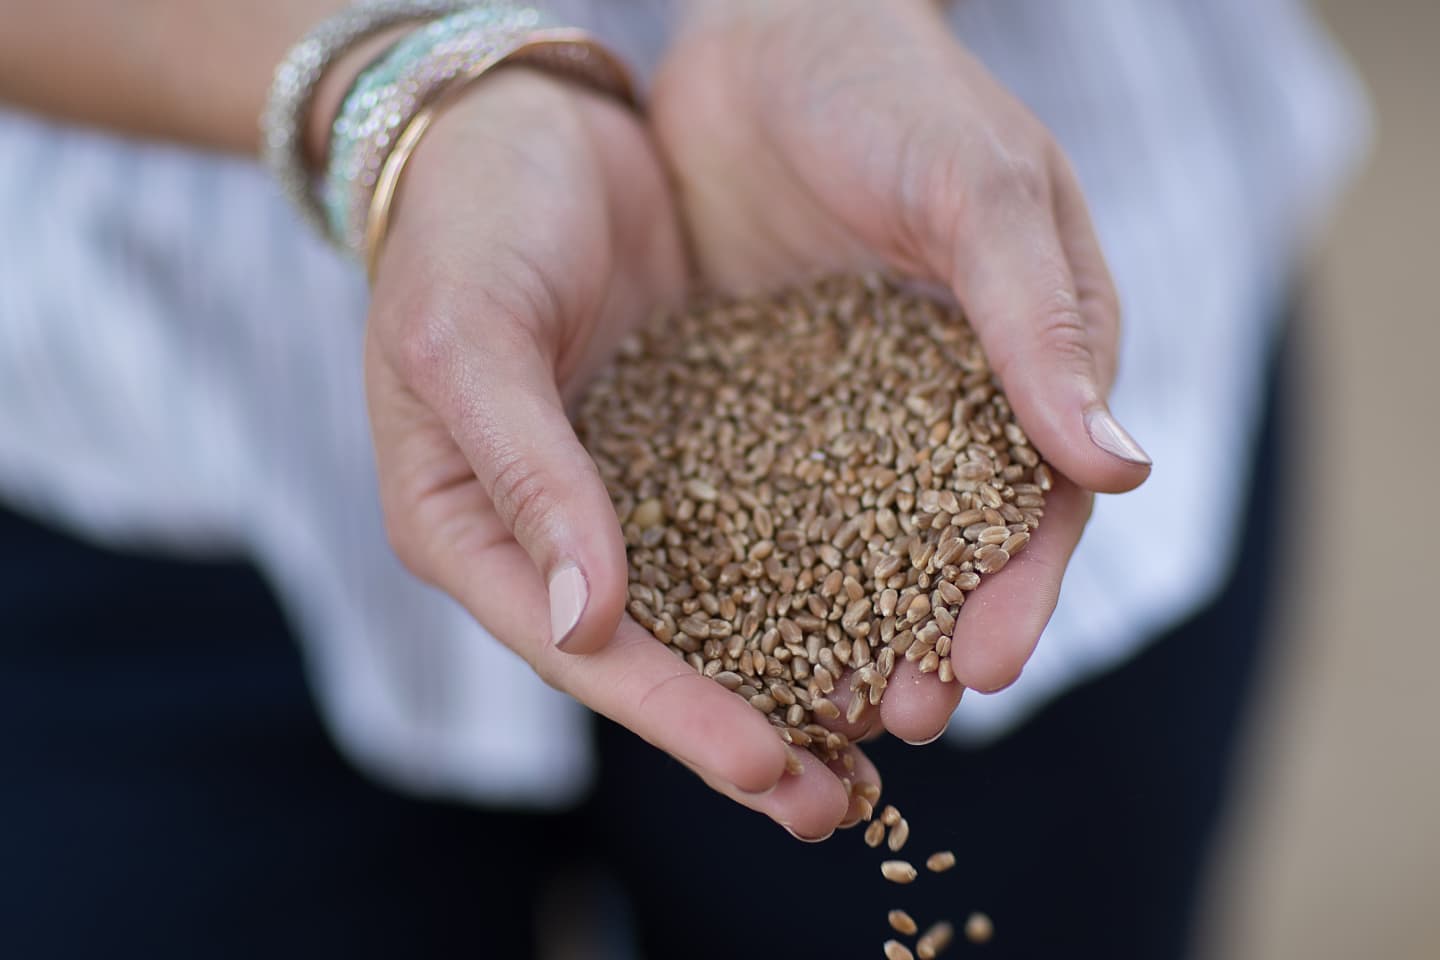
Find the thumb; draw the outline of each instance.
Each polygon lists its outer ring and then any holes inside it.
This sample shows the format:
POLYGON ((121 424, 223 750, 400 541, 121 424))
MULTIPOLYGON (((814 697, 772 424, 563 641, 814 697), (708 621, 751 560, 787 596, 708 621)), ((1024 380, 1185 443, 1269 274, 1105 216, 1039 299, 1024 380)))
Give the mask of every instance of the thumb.
POLYGON ((625 547, 616 514, 594 462, 579 441, 563 408, 550 351, 523 325, 489 299, 489 317, 477 317, 473 335, 462 335, 460 350, 444 350, 427 362, 433 370, 419 378, 431 384, 448 384, 432 399, 502 522, 531 559, 547 590, 551 642, 567 653, 591 653, 603 647, 616 632, 626 599, 627 573, 625 547))
POLYGON ((1043 457, 1085 490, 1120 493, 1138 486, 1149 474, 1151 459, 1109 411, 1106 399, 1118 348, 1118 310, 1107 277, 1099 283, 1089 257, 1083 260, 1085 284, 1078 291, 1066 240, 1060 236, 1048 182, 1040 181, 976 197, 967 212, 952 223, 946 268, 955 292, 979 336, 1019 422, 1043 457))

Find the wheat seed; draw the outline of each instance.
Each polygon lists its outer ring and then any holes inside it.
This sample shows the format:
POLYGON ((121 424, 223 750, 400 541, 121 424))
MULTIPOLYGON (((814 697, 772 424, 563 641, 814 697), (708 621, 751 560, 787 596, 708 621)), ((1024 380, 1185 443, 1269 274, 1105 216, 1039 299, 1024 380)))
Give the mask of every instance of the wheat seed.
POLYGON ((894 939, 885 941, 883 947, 884 953, 887 960, 915 960, 915 956, 910 949, 894 939))
POLYGON ((992 921, 987 915, 981 912, 975 912, 970 914, 965 925, 965 936, 971 943, 982 944, 988 942, 993 936, 994 930, 992 921))
POLYGON ((911 936, 917 932, 918 926, 911 916, 906 911, 899 909, 889 910, 887 920, 892 929, 904 935, 911 936))
POLYGON ((870 821, 873 816, 873 806, 868 800, 856 793, 852 798, 853 802, 858 805, 859 813, 859 819, 863 821, 870 821))
POLYGON ((888 805, 882 810, 880 818, 881 823, 887 828, 895 826, 902 818, 900 811, 893 805, 888 805))
POLYGON ((910 949, 902 944, 898 941, 892 939, 886 941, 883 945, 883 949, 886 960, 915 960, 915 956, 910 949))
POLYGON ((879 820, 872 820, 867 827, 864 833, 864 840, 867 845, 872 848, 878 848, 885 838, 885 828, 883 822, 879 820))
POLYGON ((899 860, 888 860, 881 864, 882 875, 889 881, 901 884, 907 884, 913 882, 919 874, 910 862, 899 860))
POLYGON ((933 925, 917 940, 916 953, 920 960, 932 960, 948 947, 954 937, 954 928, 950 923, 942 921, 933 925))
POLYGON ((926 861, 926 868, 932 872, 938 873, 946 871, 954 867, 957 859, 952 851, 941 851, 933 854, 926 861))
POLYGON ((891 852, 899 852, 908 840, 909 834, 909 824, 902 816, 890 829, 887 845, 891 852))

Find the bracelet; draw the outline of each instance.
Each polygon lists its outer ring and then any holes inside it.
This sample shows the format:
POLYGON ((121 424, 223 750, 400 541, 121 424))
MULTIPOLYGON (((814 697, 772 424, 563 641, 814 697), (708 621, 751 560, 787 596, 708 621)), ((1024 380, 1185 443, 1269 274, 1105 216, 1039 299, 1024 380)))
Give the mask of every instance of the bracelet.
POLYGON ((535 11, 507 8, 497 11, 470 10, 437 20, 401 41, 360 76, 337 116, 324 187, 325 203, 331 238, 373 270, 389 222, 389 215, 403 169, 435 117, 476 80, 500 65, 522 63, 562 75, 634 105, 633 88, 625 65, 583 30, 540 26, 535 11))
POLYGON ((402 39, 363 70, 348 91, 333 122, 321 199, 330 239, 342 249, 357 253, 363 240, 365 209, 382 165, 401 126, 460 73, 479 60, 492 57, 538 26, 539 14, 533 9, 518 9, 504 2, 479 5, 432 21, 402 39))
POLYGON ((371 35, 404 22, 448 14, 474 5, 472 0, 371 0, 350 7, 319 23, 286 53, 276 70, 261 119, 261 159, 287 197, 306 220, 324 232, 324 211, 311 189, 312 181, 303 157, 303 130, 317 84, 325 69, 354 44, 371 35))

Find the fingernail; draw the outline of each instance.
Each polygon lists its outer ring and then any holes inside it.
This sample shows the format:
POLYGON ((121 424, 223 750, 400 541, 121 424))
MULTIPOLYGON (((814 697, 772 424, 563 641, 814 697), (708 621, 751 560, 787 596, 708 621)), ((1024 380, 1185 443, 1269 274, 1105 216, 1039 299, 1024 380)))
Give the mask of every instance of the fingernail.
POLYGON ((1153 464, 1150 457, 1117 421, 1107 409, 1100 407, 1092 410, 1086 417, 1087 430, 1094 444, 1106 452, 1126 462, 1148 466, 1153 464))
POLYGON ((948 720, 946 725, 934 735, 926 739, 918 740, 911 740, 905 739, 904 742, 912 746, 923 746, 934 742, 943 737, 948 728, 948 720))
POLYGON ((797 840, 810 844, 820 843, 830 838, 834 833, 833 829, 823 836, 815 838, 805 837, 796 832, 791 825, 782 822, 780 825, 793 837, 797 840))
POLYGON ((746 791, 736 788, 741 794, 748 798, 757 800, 766 798, 775 792, 779 785, 777 783, 761 791, 746 791))
POLYGON ((566 563, 551 577, 548 587, 553 642, 560 650, 564 649, 585 608, 588 598, 588 585, 583 574, 576 565, 566 563))

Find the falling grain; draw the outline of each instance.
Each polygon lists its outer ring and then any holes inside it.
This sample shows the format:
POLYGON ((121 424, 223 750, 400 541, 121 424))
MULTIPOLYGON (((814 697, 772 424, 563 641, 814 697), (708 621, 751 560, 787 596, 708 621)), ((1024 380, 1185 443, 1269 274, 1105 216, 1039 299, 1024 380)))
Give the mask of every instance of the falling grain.
POLYGON ((933 925, 917 940, 916 953, 921 960, 932 960, 948 947, 954 936, 954 928, 950 923, 942 921, 933 925))
POLYGON ((910 829, 907 821, 902 816, 890 829, 889 836, 887 842, 888 849, 892 852, 898 852, 903 848, 909 837, 910 829))
POLYGON ((957 859, 952 851, 941 851, 933 854, 926 861, 926 868, 932 872, 941 873, 954 867, 957 859))
POLYGON ((993 937, 994 929, 992 921, 984 912, 973 912, 967 919, 965 926, 965 935, 970 942, 978 944, 986 943, 993 937))
POLYGON ((889 881, 900 884, 908 884, 914 881, 919 874, 911 863, 903 860, 886 860, 881 865, 882 875, 889 881))
POLYGON ((883 946, 884 954, 887 960, 915 960, 915 956, 910 949, 894 939, 885 941, 883 946))

